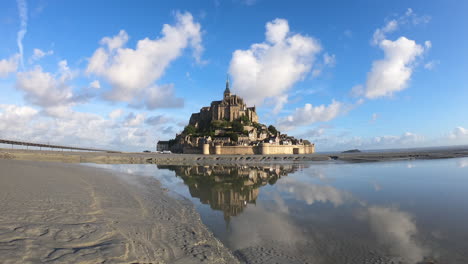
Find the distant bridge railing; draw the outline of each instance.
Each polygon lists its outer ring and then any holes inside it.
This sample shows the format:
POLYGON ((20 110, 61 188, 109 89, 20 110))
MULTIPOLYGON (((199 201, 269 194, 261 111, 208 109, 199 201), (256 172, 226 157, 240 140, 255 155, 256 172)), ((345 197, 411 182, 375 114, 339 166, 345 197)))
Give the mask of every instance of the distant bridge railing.
POLYGON ((33 147, 46 148, 56 149, 69 150, 93 151, 98 152, 118 152, 116 151, 109 150, 90 148, 86 148, 70 146, 58 145, 41 143, 37 143, 21 141, 16 140, 0 139, 0 144, 17 145, 25 146, 29 147, 29 146, 33 147))

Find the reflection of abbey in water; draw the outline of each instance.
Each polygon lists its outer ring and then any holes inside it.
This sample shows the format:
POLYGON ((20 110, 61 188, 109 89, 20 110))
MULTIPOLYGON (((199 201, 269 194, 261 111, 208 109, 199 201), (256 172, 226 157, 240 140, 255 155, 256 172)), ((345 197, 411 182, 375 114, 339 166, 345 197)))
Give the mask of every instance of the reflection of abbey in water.
POLYGON ((298 166, 288 165, 277 165, 261 167, 253 167, 213 166, 182 166, 158 165, 158 169, 167 169, 175 171, 176 175, 182 178, 189 189, 191 195, 200 199, 203 204, 209 204, 212 209, 222 211, 224 215, 225 220, 229 220, 231 216, 235 216, 241 213, 248 203, 255 204, 259 192, 259 188, 267 184, 274 185, 279 178, 297 170, 298 166))

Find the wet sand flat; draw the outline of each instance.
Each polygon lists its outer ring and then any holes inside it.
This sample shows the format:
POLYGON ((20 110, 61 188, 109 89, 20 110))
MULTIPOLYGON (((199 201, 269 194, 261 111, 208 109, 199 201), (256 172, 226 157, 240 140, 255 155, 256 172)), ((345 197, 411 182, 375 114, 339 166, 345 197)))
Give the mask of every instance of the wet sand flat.
POLYGON ((0 254, 2 263, 200 263, 238 263, 232 255, 207 229, 201 222, 199 216, 187 200, 171 198, 153 178, 110 173, 103 170, 83 167, 77 165, 46 162, 7 160, 0 159, 0 254))
POLYGON ((417 160, 438 159, 468 157, 468 146, 461 146, 459 147, 452 147, 432 149, 408 150, 377 152, 341 153, 324 153, 289 155, 212 155, 190 154, 169 154, 147 153, 123 152, 86 152, 64 151, 28 150, 24 149, 0 149, 0 159, 30 160, 41 161, 56 161, 70 163, 124 164, 144 164, 148 163, 169 165, 224 164, 234 163, 253 164, 286 162, 331 161, 355 163, 366 162, 373 162, 399 160, 417 160))

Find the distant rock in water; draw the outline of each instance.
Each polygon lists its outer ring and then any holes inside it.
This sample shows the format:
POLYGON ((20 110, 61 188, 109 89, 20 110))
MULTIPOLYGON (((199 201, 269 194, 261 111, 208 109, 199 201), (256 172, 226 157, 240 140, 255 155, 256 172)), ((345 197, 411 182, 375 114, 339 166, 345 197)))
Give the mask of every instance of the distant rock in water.
POLYGON ((360 153, 361 151, 357 149, 351 149, 353 150, 348 150, 341 152, 344 153, 360 153))

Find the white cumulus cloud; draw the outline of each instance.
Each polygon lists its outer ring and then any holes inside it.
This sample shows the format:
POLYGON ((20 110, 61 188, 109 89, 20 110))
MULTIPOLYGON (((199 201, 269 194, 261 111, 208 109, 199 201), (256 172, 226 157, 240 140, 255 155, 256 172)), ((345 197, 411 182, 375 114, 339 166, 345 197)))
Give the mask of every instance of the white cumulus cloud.
POLYGON ((395 20, 391 20, 383 27, 378 29, 374 32, 373 37, 372 43, 375 45, 377 45, 383 40, 386 38, 386 34, 395 31, 398 27, 398 22, 395 20))
POLYGON ((126 117, 124 121, 124 126, 131 127, 137 127, 141 125, 145 120, 145 114, 140 113, 136 114, 135 114, 132 112, 131 111, 126 117))
POLYGON ((122 114, 117 111, 110 114, 110 119, 91 113, 78 112, 73 110, 69 107, 63 107, 59 106, 45 109, 47 111, 39 111, 28 106, 6 105, 0 104, 0 137, 11 139, 26 139, 33 142, 49 142, 53 144, 121 150, 139 150, 151 147, 154 143, 154 139, 160 136, 143 125, 142 114, 135 114, 123 120, 117 120, 117 115, 122 114))
POLYGON ((124 110, 120 109, 116 109, 114 110, 109 113, 109 117, 112 119, 116 119, 122 116, 124 112, 124 110))
POLYGON ((266 42, 252 44, 248 50, 235 50, 230 63, 229 72, 233 80, 233 90, 241 96, 245 98, 251 104, 262 104, 266 98, 271 99, 275 105, 275 112, 279 111, 288 99, 287 92, 295 83, 303 79, 311 70, 317 55, 321 50, 321 46, 317 40, 311 37, 298 34, 294 34, 290 32, 288 21, 284 19, 276 19, 266 24, 266 42))
POLYGON ((163 115, 155 115, 157 116, 152 116, 146 119, 145 122, 147 124, 151 126, 159 126, 168 122, 170 119, 163 115))
POLYGON ((420 147, 428 144, 429 141, 422 135, 411 132, 406 132, 400 135, 386 135, 371 137, 364 137, 351 136, 345 132, 343 133, 336 134, 330 133, 316 136, 311 134, 302 136, 305 138, 313 140, 320 147, 320 151, 329 150, 333 150, 360 149, 384 149, 401 148, 420 147))
POLYGON ((411 146, 417 143, 423 142, 424 141, 424 137, 420 135, 414 133, 408 132, 406 132, 399 136, 386 135, 388 136, 378 136, 371 139, 370 145, 381 146, 411 146))
POLYGON ((37 116, 38 112, 37 110, 28 106, 20 106, 14 105, 0 104, 0 131, 3 131, 0 135, 6 137, 11 138, 11 136, 15 134, 20 130, 24 129, 23 125, 33 120, 37 116))
POLYGON ((437 60, 434 60, 430 61, 424 64, 424 68, 428 70, 433 70, 440 62, 437 60))
POLYGON ((16 72, 18 65, 19 56, 20 55, 16 54, 7 59, 4 59, 0 60, 0 78, 2 78, 6 77, 11 73, 16 72))
POLYGON ((53 54, 53 50, 46 51, 46 52, 41 50, 37 48, 36 47, 33 51, 33 54, 29 60, 29 63, 33 63, 33 62, 38 60, 46 56, 52 55, 53 54))
POLYGON ((425 49, 413 40, 408 39, 405 37, 401 37, 394 41, 385 39, 380 42, 379 46, 384 52, 384 59, 375 61, 373 62, 371 70, 368 74, 365 90, 365 96, 371 99, 386 96, 390 96, 394 93, 406 89, 412 74, 414 66, 413 62, 414 62, 416 58, 422 55, 425 49))
POLYGON ((330 67, 334 67, 336 63, 336 58, 335 54, 331 54, 331 55, 327 53, 326 52, 323 56, 324 63, 325 65, 330 67))
POLYGON ((456 127, 452 132, 449 137, 452 139, 468 139, 468 129, 467 129, 463 127, 459 126, 460 127, 456 127))
POLYGON ((90 88, 99 89, 101 88, 100 82, 97 80, 93 80, 95 81, 92 81, 89 85, 90 88))
POLYGON ((378 46, 384 51, 384 59, 373 61, 371 70, 367 75, 366 86, 358 85, 353 88, 351 94, 355 96, 359 96, 363 95, 368 98, 373 99, 386 96, 391 96, 396 92, 406 89, 411 78, 415 64, 416 59, 422 56, 424 52, 429 50, 432 46, 431 41, 425 41, 423 45, 417 44, 415 41, 402 36, 393 41, 387 38, 387 34, 394 32, 400 27, 404 25, 415 25, 430 22, 430 16, 420 16, 415 14, 410 7, 405 13, 390 20, 381 28, 375 30, 371 43, 378 46))
POLYGON ((376 29, 373 35, 372 42, 373 45, 377 45, 383 40, 387 38, 386 35, 395 31, 401 26, 406 25, 415 25, 428 23, 431 19, 431 17, 426 15, 418 15, 409 7, 403 15, 399 15, 387 21, 387 23, 381 28, 376 29))
POLYGON ((142 108, 141 102, 149 109, 162 108, 171 108, 182 107, 184 103, 183 99, 175 96, 174 84, 166 84, 161 86, 157 85, 147 88, 142 99, 141 97, 139 102, 133 102, 129 105, 136 108, 142 108))
POLYGON ((73 102, 73 94, 69 82, 74 76, 68 67, 66 61, 59 61, 59 71, 55 74, 43 71, 42 67, 38 66, 31 70, 26 72, 19 72, 17 75, 16 85, 17 89, 22 90, 25 94, 25 98, 32 103, 44 107, 52 107, 68 105, 73 102))
POLYGON ((305 125, 309 125, 318 122, 324 122, 329 121, 335 118, 339 115, 349 110, 349 108, 342 103, 334 100, 328 106, 324 105, 314 106, 308 103, 302 108, 296 108, 293 114, 279 119, 277 123, 282 130, 289 130, 297 126, 305 125))
POLYGON ((127 33, 122 29, 115 37, 106 37, 101 40, 101 47, 97 49, 89 60, 86 72, 105 78, 111 85, 112 89, 106 97, 111 100, 127 102, 133 105, 141 105, 141 98, 146 107, 151 109, 159 107, 182 106, 182 99, 175 98, 171 86, 160 87, 154 83, 159 80, 170 63, 182 55, 183 50, 188 47, 192 48, 194 56, 197 62, 201 62, 200 58, 203 48, 201 43, 202 39, 201 25, 193 21, 193 16, 189 13, 177 13, 175 25, 164 24, 162 31, 162 37, 153 39, 146 38, 138 41, 135 49, 125 47, 129 38, 127 33))

